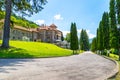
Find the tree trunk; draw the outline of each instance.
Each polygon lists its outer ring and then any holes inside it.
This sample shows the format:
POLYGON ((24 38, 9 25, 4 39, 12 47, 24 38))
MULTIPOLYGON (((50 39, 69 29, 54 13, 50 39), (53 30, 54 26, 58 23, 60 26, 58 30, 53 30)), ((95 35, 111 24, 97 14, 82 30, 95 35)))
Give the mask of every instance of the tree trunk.
POLYGON ((12 4, 11 0, 5 0, 5 5, 6 11, 4 25, 3 35, 2 48, 9 48, 9 42, 10 28, 10 23, 11 9, 11 4, 12 4))

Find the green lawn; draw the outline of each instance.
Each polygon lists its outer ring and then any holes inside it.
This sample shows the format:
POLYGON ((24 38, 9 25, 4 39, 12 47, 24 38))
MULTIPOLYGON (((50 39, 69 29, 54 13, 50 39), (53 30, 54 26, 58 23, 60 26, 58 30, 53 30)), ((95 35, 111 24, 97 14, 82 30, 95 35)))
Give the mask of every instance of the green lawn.
MULTIPOLYGON (((11 48, 9 49, 0 49, 0 58, 33 58, 48 57, 52 57, 67 56, 72 55, 72 51, 67 49, 64 49, 52 44, 46 43, 36 42, 32 42, 18 41, 10 41, 10 44, 11 48)), ((1 40, 0 43, 1 45, 1 40)))

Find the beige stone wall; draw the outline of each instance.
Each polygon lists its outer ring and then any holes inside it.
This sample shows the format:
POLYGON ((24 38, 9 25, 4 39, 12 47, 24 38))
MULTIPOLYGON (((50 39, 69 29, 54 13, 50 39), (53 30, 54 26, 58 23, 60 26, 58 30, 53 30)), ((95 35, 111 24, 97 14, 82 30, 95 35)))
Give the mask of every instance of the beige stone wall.
POLYGON ((23 40, 23 37, 26 37, 30 39, 28 40, 32 40, 32 32, 22 30, 16 29, 11 29, 10 32, 10 39, 13 40, 23 40))
POLYGON ((38 40, 38 33, 36 32, 32 32, 32 38, 33 40, 31 41, 34 41, 38 40))
MULTIPOLYGON (((18 28, 14 28, 10 30, 10 40, 23 40, 23 37, 25 37, 29 38, 30 41, 37 41, 38 40, 44 42, 49 42, 53 43, 57 41, 55 40, 57 40, 61 41, 62 32, 56 29, 55 30, 51 30, 39 29, 39 28, 35 30, 37 31, 33 31, 30 29, 24 29, 26 30, 19 28, 21 29, 18 28)), ((2 39, 2 34, 3 36, 2 31, 2 30, 0 30, 0 39, 2 39)))

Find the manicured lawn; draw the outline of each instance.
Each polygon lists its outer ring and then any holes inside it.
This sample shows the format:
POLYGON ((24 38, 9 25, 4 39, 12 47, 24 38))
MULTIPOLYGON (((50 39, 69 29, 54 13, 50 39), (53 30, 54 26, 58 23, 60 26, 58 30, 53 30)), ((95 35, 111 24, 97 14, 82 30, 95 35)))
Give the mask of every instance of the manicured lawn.
MULTIPOLYGON (((72 55, 72 51, 67 49, 64 49, 52 44, 37 42, 32 42, 18 41, 10 41, 10 44, 11 48, 9 49, 0 49, 0 58, 33 58, 48 57, 52 57, 67 56, 72 55)), ((1 40, 0 43, 1 45, 1 40)))

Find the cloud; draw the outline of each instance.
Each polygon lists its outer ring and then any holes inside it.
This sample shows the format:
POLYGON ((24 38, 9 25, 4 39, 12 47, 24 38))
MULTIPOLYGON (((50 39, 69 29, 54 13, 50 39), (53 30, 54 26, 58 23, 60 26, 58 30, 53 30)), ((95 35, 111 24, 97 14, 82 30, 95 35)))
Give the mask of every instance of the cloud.
POLYGON ((45 22, 45 20, 36 20, 35 23, 39 25, 46 23, 45 22))
POLYGON ((86 30, 89 37, 89 39, 91 39, 95 37, 96 37, 96 35, 91 33, 90 30, 86 30))
POLYGON ((62 18, 60 14, 56 14, 54 17, 55 20, 63 20, 63 16, 62 18))
POLYGON ((71 32, 69 31, 61 31, 63 32, 63 36, 66 37, 66 34, 71 32))
MULTIPOLYGON (((88 35, 89 39, 91 39, 97 36, 93 34, 89 31, 91 30, 86 30, 86 31, 88 35)), ((61 31, 63 32, 63 36, 66 37, 66 34, 71 32, 69 31, 61 31)), ((77 31, 78 33, 78 37, 80 37, 80 34, 82 29, 78 29, 77 31)))

